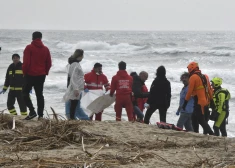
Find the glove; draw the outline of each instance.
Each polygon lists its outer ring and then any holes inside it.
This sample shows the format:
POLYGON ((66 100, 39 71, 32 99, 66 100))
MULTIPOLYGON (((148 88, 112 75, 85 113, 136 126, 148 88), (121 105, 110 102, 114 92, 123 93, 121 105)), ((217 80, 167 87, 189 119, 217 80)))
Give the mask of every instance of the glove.
POLYGON ((4 90, 0 91, 0 94, 3 94, 7 91, 3 89, 4 90))
POLYGON ((147 102, 146 104, 145 102, 144 107, 148 109, 149 107, 150 109, 150 106, 147 102))
POLYGON ((183 105, 182 108, 185 112, 185 109, 187 105, 188 101, 186 100, 185 100, 183 105))
POLYGON ((216 111, 212 111, 211 115, 210 115, 209 119, 213 121, 217 121, 220 114, 216 111))
POLYGON ((216 108, 216 107, 213 100, 210 100, 210 105, 209 105, 212 110, 216 108))
POLYGON ((90 90, 86 88, 84 91, 86 93, 90 92, 88 91, 90 90))
POLYGON ((177 117, 180 113, 180 111, 177 111, 176 113, 177 117))
POLYGON ((217 121, 220 114, 220 112, 219 114, 216 110, 215 115, 215 121, 217 121))

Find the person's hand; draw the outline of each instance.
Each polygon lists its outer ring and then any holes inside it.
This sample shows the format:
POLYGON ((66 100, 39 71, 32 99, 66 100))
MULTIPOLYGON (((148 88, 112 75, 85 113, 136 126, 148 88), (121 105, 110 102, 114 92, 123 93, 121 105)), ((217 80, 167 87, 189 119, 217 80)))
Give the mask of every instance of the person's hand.
POLYGON ((86 93, 90 92, 88 91, 90 90, 86 88, 84 91, 86 93))
POLYGON ((4 90, 0 91, 0 94, 3 94, 7 91, 3 89, 4 90))
POLYGON ((32 94, 32 90, 30 90, 29 93, 32 94))
POLYGON ((177 117, 180 113, 178 110, 176 113, 177 117))
POLYGON ((217 121, 220 114, 221 113, 217 113, 219 112, 213 110, 209 118, 211 119, 209 120, 216 121, 217 121))
POLYGON ((150 105, 147 103, 146 104, 145 102, 144 107, 148 109, 150 108, 150 105))
POLYGON ((188 102, 188 101, 185 100, 183 105, 182 108, 185 112, 185 110, 186 106, 188 102))
POLYGON ((74 94, 76 98, 77 97, 79 96, 79 91, 78 90, 74 90, 74 94))

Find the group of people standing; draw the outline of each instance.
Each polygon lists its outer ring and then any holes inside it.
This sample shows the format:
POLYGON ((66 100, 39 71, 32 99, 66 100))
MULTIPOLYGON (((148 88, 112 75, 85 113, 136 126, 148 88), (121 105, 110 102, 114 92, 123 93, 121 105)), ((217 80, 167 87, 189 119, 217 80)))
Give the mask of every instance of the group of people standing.
MULTIPOLYGON (((104 90, 109 91, 110 96, 116 96, 114 109, 116 113, 116 121, 121 121, 122 109, 126 109, 128 120, 141 122, 149 124, 151 116, 158 109, 161 122, 166 122, 166 115, 171 103, 171 85, 166 76, 166 70, 164 66, 158 66, 156 73, 156 77, 152 83, 149 92, 144 82, 148 79, 148 73, 142 70, 138 75, 135 71, 129 75, 126 70, 126 63, 122 61, 118 63, 118 69, 117 74, 112 77, 111 85, 103 72, 101 63, 95 63, 93 69, 85 75, 80 64, 84 57, 84 51, 81 49, 76 49, 74 53, 68 60, 68 68, 67 89, 64 96, 66 113, 67 118, 72 120, 77 119, 88 120, 92 120, 93 116, 88 117, 81 107, 80 102, 83 90, 86 94, 90 90, 104 90), (145 116, 143 112, 146 107, 147 109, 145 116)), ((178 109, 175 115, 180 115, 177 126, 181 128, 185 127, 187 131, 199 132, 199 124, 201 125, 205 134, 214 135, 219 136, 221 131, 222 136, 227 136, 226 129, 226 121, 229 115, 229 100, 231 97, 228 90, 221 87, 222 83, 222 79, 218 77, 213 78, 210 83, 208 76, 201 73, 197 62, 192 62, 187 66, 188 72, 183 73, 180 78, 184 86, 180 93, 180 100, 178 109), (213 132, 208 123, 209 119, 214 120, 213 132), (213 109, 210 115, 209 108, 213 109)), ((27 115, 26 120, 32 119, 38 116, 39 120, 43 118, 44 105, 43 88, 44 83, 51 67, 51 56, 48 48, 42 42, 42 32, 34 32, 32 36, 32 43, 24 49, 23 63, 20 62, 20 57, 17 53, 12 55, 13 63, 8 67, 5 81, 3 89, 0 93, 5 93, 10 86, 7 103, 8 110, 13 115, 18 115, 14 106, 16 97, 19 104, 22 115, 27 115), (36 94, 38 107, 36 112, 29 95, 33 87, 36 94), (30 108, 28 115, 26 107, 30 108)), ((102 121, 102 111, 95 115, 95 120, 102 121)))
POLYGON ((181 128, 184 126, 187 131, 193 131, 199 133, 199 123, 203 129, 203 134, 206 134, 219 136, 221 131, 222 136, 227 136, 226 127, 226 121, 228 120, 229 112, 229 100, 231 96, 228 90, 222 87, 222 79, 218 77, 214 77, 210 82, 207 75, 201 73, 201 71, 199 68, 198 63, 192 61, 188 66, 188 72, 183 73, 180 78, 180 79, 184 85, 180 93, 180 100, 179 107, 175 115, 181 115, 178 121, 177 126, 181 128), (213 132, 211 128, 208 123, 209 119, 214 121, 213 132), (208 109, 211 108, 212 112, 208 109))
POLYGON ((48 74, 52 64, 50 52, 48 48, 41 42, 42 36, 42 32, 34 32, 32 35, 32 40, 31 44, 27 45, 24 51, 23 63, 21 63, 19 54, 13 54, 12 57, 13 62, 8 68, 6 74, 5 82, 2 91, 3 95, 10 86, 9 90, 7 102, 7 107, 11 115, 18 115, 14 106, 15 102, 15 99, 17 99, 20 108, 21 114, 26 116, 25 120, 29 120, 38 116, 39 121, 43 118, 44 106, 44 101, 43 90, 45 79, 48 74), (30 95, 33 87, 37 98, 37 105, 38 107, 36 112, 31 100, 30 95), (29 115, 27 112, 27 106, 29 110, 29 115))

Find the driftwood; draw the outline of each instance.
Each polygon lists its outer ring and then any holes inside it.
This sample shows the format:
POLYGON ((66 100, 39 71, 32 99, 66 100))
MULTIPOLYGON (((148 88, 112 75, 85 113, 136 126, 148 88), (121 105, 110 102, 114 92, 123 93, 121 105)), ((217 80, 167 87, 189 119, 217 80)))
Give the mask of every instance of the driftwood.
MULTIPOLYGON (((93 126, 94 122, 84 121, 74 121, 60 120, 53 109, 54 120, 46 119, 40 122, 40 126, 34 127, 25 127, 23 123, 17 120, 15 122, 15 128, 12 130, 13 119, 11 115, 1 114, 0 118, 1 122, 0 127, 1 128, 0 137, 1 148, 0 153, 0 166, 3 167, 9 165, 19 167, 19 165, 35 167, 94 167, 101 168, 132 164, 138 164, 143 165, 148 162, 149 159, 154 159, 163 162, 170 167, 187 167, 191 168, 196 167, 224 167, 235 164, 235 160, 227 158, 219 160, 212 156, 209 158, 201 157, 197 152, 196 148, 206 148, 206 146, 215 145, 219 144, 216 142, 210 142, 210 140, 195 143, 192 145, 187 145, 183 146, 171 141, 169 136, 165 139, 161 140, 159 138, 151 144, 144 144, 140 142, 125 141, 118 137, 111 137, 85 129, 87 125, 93 126), (191 148, 195 155, 194 161, 189 160, 184 163, 173 162, 156 152, 150 151, 155 148, 157 152, 164 149, 168 149, 187 148, 191 148), (59 157, 43 158, 45 157, 39 155, 35 156, 30 159, 27 152, 35 152, 39 153, 44 150, 58 150, 66 147, 72 148, 80 153, 77 154, 73 157, 64 159, 59 157), (118 149, 115 155, 106 154, 104 150, 109 149, 118 149)), ((228 142, 224 138, 224 150, 228 152, 229 148, 228 142)))

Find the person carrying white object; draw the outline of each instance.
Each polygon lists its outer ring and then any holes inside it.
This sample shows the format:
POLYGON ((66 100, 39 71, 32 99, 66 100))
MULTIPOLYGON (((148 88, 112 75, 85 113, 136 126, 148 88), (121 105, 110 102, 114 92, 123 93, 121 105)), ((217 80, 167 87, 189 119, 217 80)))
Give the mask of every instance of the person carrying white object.
MULTIPOLYGON (((85 92, 89 92, 89 90, 100 90, 102 91, 104 86, 106 91, 110 90, 110 85, 108 80, 106 76, 106 75, 103 74, 102 69, 102 64, 99 63, 95 63, 93 68, 91 72, 88 73, 84 75, 86 85, 85 86, 85 92)), ((104 111, 100 111, 100 112, 95 114, 95 120, 100 121, 102 120, 102 112, 104 111)), ((93 115, 90 118, 92 121, 93 115)))
POLYGON ((90 117, 94 115, 96 113, 92 110, 89 110, 87 107, 95 100, 104 94, 102 90, 90 90, 89 92, 85 92, 85 90, 82 94, 82 96, 80 101, 81 103, 81 107, 86 114, 90 117))
POLYGON ((73 58, 77 60, 77 62, 74 62, 70 65, 68 74, 71 78, 70 79, 70 83, 63 98, 63 99, 66 103, 69 99, 71 101, 70 112, 70 119, 75 119, 75 112, 78 102, 80 99, 81 93, 84 89, 84 75, 83 71, 79 62, 82 61, 83 57, 84 51, 80 49, 78 49, 74 52, 73 57, 73 58))

